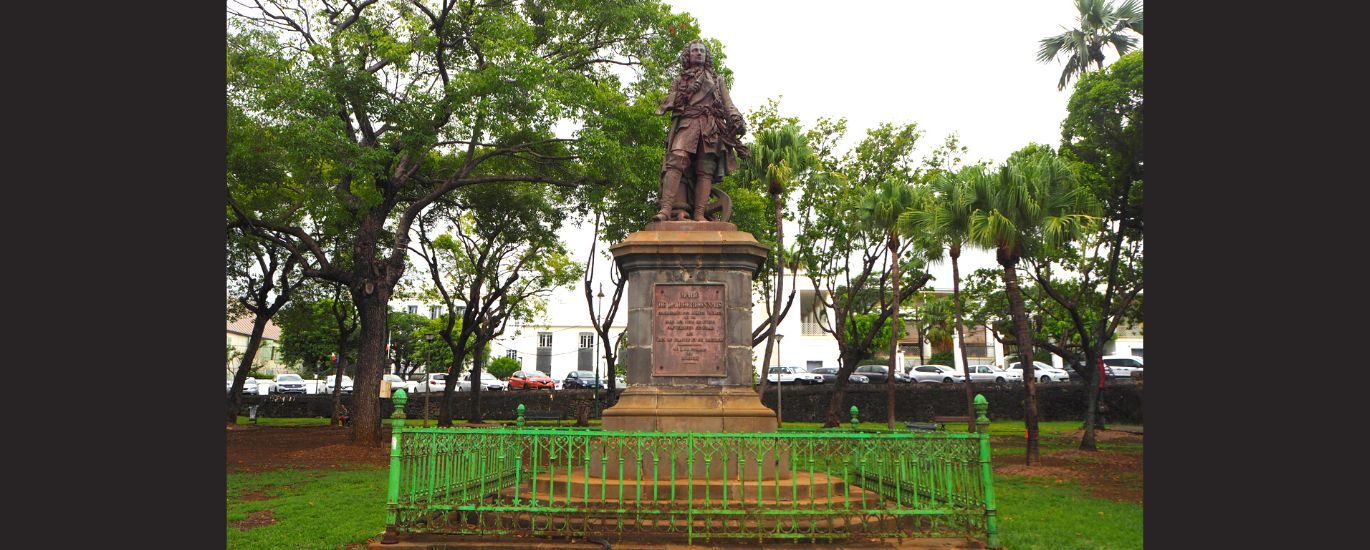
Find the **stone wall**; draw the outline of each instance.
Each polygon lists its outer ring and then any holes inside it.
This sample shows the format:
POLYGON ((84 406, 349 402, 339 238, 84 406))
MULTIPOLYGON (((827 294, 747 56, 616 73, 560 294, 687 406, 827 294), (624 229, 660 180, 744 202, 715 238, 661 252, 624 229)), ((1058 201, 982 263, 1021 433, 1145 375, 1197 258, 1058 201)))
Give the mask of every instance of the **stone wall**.
MULTIPOLYGON (((484 419, 488 421, 514 420, 519 403, 533 411, 561 411, 567 420, 573 420, 579 407, 594 407, 592 389, 552 391, 543 390, 482 392, 481 399, 484 419)), ((896 386, 897 418, 901 421, 930 421, 934 415, 966 415, 964 388, 960 385, 922 384, 896 386)), ((243 396, 244 405, 261 404, 258 414, 263 417, 329 417, 332 413, 332 395, 272 395, 268 396, 243 396)), ((1038 418, 1043 421, 1064 420, 1082 420, 1085 400, 1085 388, 1079 384, 1047 384, 1038 386, 1038 418)), ((785 386, 782 391, 784 422, 822 422, 832 394, 831 385, 817 386, 785 386)), ((1142 384, 1121 384, 1108 386, 1102 396, 1106 418, 1111 423, 1142 424, 1142 384)), ((848 386, 840 416, 845 424, 848 419, 848 410, 853 404, 858 407, 863 422, 883 422, 885 418, 886 386, 875 384, 848 386)), ((1022 420, 1024 391, 1021 385, 1000 386, 984 384, 974 388, 988 399, 990 420, 1022 420)), ((454 418, 465 420, 471 393, 460 392, 454 395, 454 418)), ((411 395, 406 407, 408 418, 423 418, 423 393, 411 395)), ((601 389, 601 407, 606 408, 616 402, 617 395, 601 389)), ((776 410, 776 391, 774 385, 761 402, 776 410)), ((430 403, 430 418, 437 420, 440 394, 435 393, 430 403)), ((394 408, 390 399, 381 399, 383 417, 388 418, 394 408)), ((351 396, 343 396, 343 403, 351 408, 351 396)))

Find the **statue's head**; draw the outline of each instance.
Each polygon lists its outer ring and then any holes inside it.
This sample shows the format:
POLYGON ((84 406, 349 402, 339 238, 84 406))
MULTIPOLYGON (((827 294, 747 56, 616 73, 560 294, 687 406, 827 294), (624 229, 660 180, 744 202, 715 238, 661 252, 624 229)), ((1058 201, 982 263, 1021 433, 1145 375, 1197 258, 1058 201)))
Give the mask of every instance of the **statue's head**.
POLYGON ((680 59, 683 67, 688 68, 700 64, 712 70, 714 68, 713 63, 713 56, 707 44, 700 40, 695 39, 691 41, 685 46, 680 55, 680 59))

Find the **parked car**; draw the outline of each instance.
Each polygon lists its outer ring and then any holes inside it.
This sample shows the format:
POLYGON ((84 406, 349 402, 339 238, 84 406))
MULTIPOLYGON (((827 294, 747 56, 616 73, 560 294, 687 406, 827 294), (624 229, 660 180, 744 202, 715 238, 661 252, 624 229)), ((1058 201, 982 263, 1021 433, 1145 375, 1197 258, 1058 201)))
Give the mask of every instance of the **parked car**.
POLYGON ((913 381, 919 383, 945 383, 964 382, 964 374, 957 371, 949 366, 937 365, 921 365, 910 368, 909 375, 913 381))
MULTIPOLYGON (((258 382, 255 378, 249 377, 245 379, 242 391, 243 395, 257 395, 259 390, 258 382)), ((226 393, 230 392, 234 381, 233 377, 229 376, 227 379, 226 393)))
MULTIPOLYGON (((415 387, 414 392, 418 393, 437 392, 445 392, 447 373, 428 373, 423 380, 415 387)), ((453 390, 459 390, 459 387, 453 390)))
MULTIPOLYGON (((835 383, 837 377, 838 367, 820 367, 810 370, 809 372, 822 375, 824 378, 824 383, 835 383)), ((870 383, 870 379, 865 375, 853 373, 848 378, 848 383, 861 384, 870 383)))
POLYGON ((270 393, 277 394, 307 394, 306 381, 300 376, 296 374, 277 374, 273 379, 270 393))
MULTIPOLYGON (((888 377, 888 367, 883 365, 863 365, 856 368, 853 374, 860 374, 868 378, 870 383, 878 384, 885 383, 888 377)), ((895 377, 896 382, 908 383, 912 380, 907 374, 896 372, 895 377)))
POLYGON ((382 380, 391 382, 391 390, 392 392, 399 389, 403 389, 408 393, 414 393, 419 383, 411 380, 406 380, 400 376, 395 374, 384 374, 382 380))
POLYGON ((606 381, 603 379, 596 380, 596 373, 592 371, 570 371, 562 382, 560 389, 589 388, 602 388, 606 387, 606 381))
POLYGON ((1022 382, 1022 370, 1016 371, 1003 370, 991 365, 978 364, 980 365, 969 365, 971 380, 974 383, 993 383, 1022 382))
MULTIPOLYGON (((351 394, 353 390, 354 381, 348 376, 342 375, 341 394, 351 394)), ((332 394, 334 391, 337 380, 336 375, 331 375, 326 378, 325 387, 325 393, 332 394)))
MULTIPOLYGON (((1071 379, 1070 374, 1065 370, 1038 361, 1034 361, 1034 374, 1040 382, 1067 381, 1071 379)), ((1022 362, 1015 362, 1010 364, 1008 370, 1016 370, 1021 377, 1023 370, 1022 362)))
MULTIPOLYGON (((481 372, 481 389, 487 391, 503 391, 507 389, 507 383, 500 380, 488 372, 481 372)), ((471 391, 472 387, 471 378, 471 372, 465 372, 459 379, 456 391, 471 391)))
POLYGON ((539 371, 517 371, 509 376, 508 383, 508 390, 522 389, 524 390, 536 388, 540 388, 555 389, 557 385, 555 380, 539 371))
POLYGON ((1143 373, 1143 358, 1134 356, 1125 356, 1107 355, 1102 358, 1105 365, 1112 373, 1116 378, 1130 378, 1135 373, 1143 373))
POLYGON ((823 375, 809 372, 803 367, 791 366, 782 366, 780 367, 772 367, 768 372, 767 378, 769 383, 799 383, 808 385, 824 383, 825 378, 823 375))

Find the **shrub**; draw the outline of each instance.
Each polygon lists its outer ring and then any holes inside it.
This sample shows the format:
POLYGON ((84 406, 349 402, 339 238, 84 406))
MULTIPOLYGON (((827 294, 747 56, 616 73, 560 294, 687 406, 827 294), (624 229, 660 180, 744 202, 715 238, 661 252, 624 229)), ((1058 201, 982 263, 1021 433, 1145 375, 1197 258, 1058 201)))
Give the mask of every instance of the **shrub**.
POLYGON ((500 379, 506 379, 514 372, 520 369, 521 366, 518 360, 508 357, 499 357, 490 362, 486 370, 492 375, 500 379))
POLYGON ((954 354, 951 352, 940 352, 938 353, 933 353, 929 358, 929 364, 939 365, 954 366, 955 364, 954 354))

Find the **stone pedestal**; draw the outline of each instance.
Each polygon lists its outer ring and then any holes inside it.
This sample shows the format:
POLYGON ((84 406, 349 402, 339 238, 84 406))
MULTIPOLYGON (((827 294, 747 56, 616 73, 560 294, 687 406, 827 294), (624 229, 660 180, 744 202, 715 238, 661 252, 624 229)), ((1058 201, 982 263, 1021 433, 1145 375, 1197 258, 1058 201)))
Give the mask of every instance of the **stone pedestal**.
MULTIPOLYGON (((776 432, 778 424, 775 412, 762 404, 752 382, 752 281, 768 253, 768 248, 727 222, 655 222, 610 248, 621 272, 628 278, 627 347, 623 355, 628 385, 614 406, 602 412, 604 430, 646 432, 730 432, 759 433, 776 432)), ((769 470, 767 478, 778 474, 769 470)))

